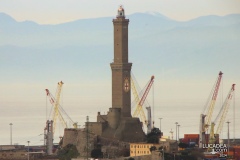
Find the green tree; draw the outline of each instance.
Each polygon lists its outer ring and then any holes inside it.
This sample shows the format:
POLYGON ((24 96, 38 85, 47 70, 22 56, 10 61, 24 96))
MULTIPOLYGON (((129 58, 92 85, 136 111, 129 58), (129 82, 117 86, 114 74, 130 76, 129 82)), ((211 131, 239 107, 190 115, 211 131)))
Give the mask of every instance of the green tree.
POLYGON ((76 158, 81 154, 79 154, 77 149, 75 145, 71 144, 69 144, 64 147, 58 150, 57 154, 59 159, 60 160, 71 160, 72 158, 76 158))
POLYGON ((163 146, 161 146, 157 149, 160 150, 164 149, 163 148, 163 146))
POLYGON ((149 134, 147 134, 147 143, 155 143, 155 144, 159 143, 159 139, 161 136, 161 131, 157 128, 153 128, 149 134))
POLYGON ((151 146, 150 148, 150 152, 151 152, 157 149, 156 146, 151 146))

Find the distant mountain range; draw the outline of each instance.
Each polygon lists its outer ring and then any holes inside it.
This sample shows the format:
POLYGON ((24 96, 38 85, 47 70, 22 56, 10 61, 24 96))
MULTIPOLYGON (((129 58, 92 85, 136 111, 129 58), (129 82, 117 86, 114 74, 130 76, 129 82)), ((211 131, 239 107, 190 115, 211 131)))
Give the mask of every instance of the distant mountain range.
MULTIPOLYGON (((160 71, 171 74, 188 77, 197 76, 197 74, 209 74, 216 73, 221 70, 228 72, 234 77, 239 76, 235 74, 236 68, 240 68, 240 14, 233 14, 225 16, 205 16, 184 22, 175 21, 155 12, 149 12, 145 13, 136 13, 126 17, 130 19, 129 28, 129 50, 130 60, 134 63, 133 67, 138 69, 136 71, 142 74, 152 72, 161 75, 160 71)), ((58 69, 75 71, 79 71, 84 74, 88 74, 85 69, 87 68, 92 70, 97 69, 102 70, 101 66, 109 65, 113 58, 113 28, 112 19, 115 17, 108 17, 89 19, 82 19, 70 22, 54 25, 41 25, 31 21, 18 22, 11 17, 4 13, 0 13, 0 67, 3 72, 19 70, 17 74, 21 74, 25 72, 32 72, 33 74, 37 71, 49 74, 49 68, 54 68, 57 75, 58 69)))

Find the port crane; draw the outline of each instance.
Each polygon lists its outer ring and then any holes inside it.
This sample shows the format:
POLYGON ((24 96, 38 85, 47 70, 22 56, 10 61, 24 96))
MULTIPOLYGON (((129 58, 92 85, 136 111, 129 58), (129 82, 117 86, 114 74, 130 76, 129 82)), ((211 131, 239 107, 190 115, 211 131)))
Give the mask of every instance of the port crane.
POLYGON ((146 107, 147 111, 148 118, 146 120, 146 117, 143 109, 143 105, 149 92, 154 81, 154 76, 151 76, 151 78, 147 85, 146 89, 142 95, 140 95, 138 94, 133 78, 131 78, 131 83, 133 94, 135 97, 136 108, 133 114, 133 117, 139 117, 142 122, 146 125, 147 129, 147 133, 150 133, 152 128, 152 123, 151 108, 150 106, 146 107), (141 96, 141 100, 139 97, 141 96))
POLYGON ((226 98, 217 116, 213 122, 211 123, 210 136, 209 142, 210 144, 214 144, 216 142, 216 138, 215 137, 221 133, 223 126, 223 124, 226 118, 226 116, 228 112, 229 107, 233 96, 234 96, 235 86, 235 84, 232 84, 231 89, 230 89, 226 98), (216 131, 217 132, 214 132, 214 128, 216 124, 219 121, 216 131))
POLYGON ((200 125, 199 142, 199 148, 202 148, 202 144, 207 142, 206 141, 205 135, 208 129, 211 124, 211 120, 217 97, 219 88, 221 83, 223 73, 220 71, 217 78, 216 83, 215 83, 213 88, 208 99, 206 104, 203 110, 203 111, 200 116, 200 125))
POLYGON ((62 82, 58 82, 57 90, 56 92, 56 96, 54 97, 48 89, 45 89, 46 93, 46 95, 52 105, 51 111, 49 117, 50 120, 47 120, 45 130, 44 128, 44 132, 45 138, 44 136, 45 142, 47 155, 49 155, 53 154, 53 146, 54 134, 56 126, 56 122, 57 118, 59 119, 62 124, 63 127, 66 128, 68 127, 66 122, 63 117, 65 114, 72 124, 73 124, 74 128, 77 128, 77 123, 74 123, 61 106, 60 103, 60 97, 62 89, 62 87, 64 83, 61 81, 62 82), (50 118, 50 116, 51 116, 53 117, 50 118), (52 111, 53 109, 53 113, 52 111))
POLYGON ((53 126, 53 134, 55 131, 56 124, 57 118, 58 118, 60 122, 61 122, 63 127, 66 128, 68 127, 67 123, 64 119, 63 115, 65 115, 73 126, 75 128, 77 128, 77 123, 74 123, 73 121, 64 110, 61 106, 60 103, 60 97, 62 89, 62 87, 64 83, 61 81, 62 82, 58 82, 58 84, 55 99, 54 97, 48 89, 45 89, 47 97, 49 98, 49 100, 52 105, 53 112, 50 113, 51 116, 52 114, 53 126))

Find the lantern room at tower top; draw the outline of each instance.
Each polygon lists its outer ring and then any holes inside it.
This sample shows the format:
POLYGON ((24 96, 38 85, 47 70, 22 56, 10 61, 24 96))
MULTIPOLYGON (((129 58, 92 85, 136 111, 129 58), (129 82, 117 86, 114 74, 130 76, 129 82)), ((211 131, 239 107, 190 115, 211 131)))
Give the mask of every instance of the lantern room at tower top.
POLYGON ((120 5, 118 10, 118 14, 117 17, 125 17, 124 9, 122 5, 120 5))

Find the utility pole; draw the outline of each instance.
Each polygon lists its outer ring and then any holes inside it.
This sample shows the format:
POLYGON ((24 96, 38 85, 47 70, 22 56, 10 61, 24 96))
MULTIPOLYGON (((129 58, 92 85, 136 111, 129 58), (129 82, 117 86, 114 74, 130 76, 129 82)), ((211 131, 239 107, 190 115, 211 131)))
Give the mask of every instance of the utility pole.
POLYGON ((178 122, 175 122, 176 126, 176 141, 178 141, 177 138, 177 128, 178 122))
POLYGON ((173 141, 173 133, 172 128, 170 132, 171 134, 171 138, 173 141))
POLYGON ((89 142, 89 116, 87 116, 86 121, 87 119, 86 126, 86 144, 87 142, 86 146, 87 152, 87 157, 86 155, 87 159, 88 160, 89 144, 88 146, 89 142))
POLYGON ((29 145, 30 141, 27 141, 28 145, 28 160, 29 160, 29 145))
POLYGON ((233 140, 235 143, 235 112, 236 114, 235 109, 235 93, 233 93, 233 140))
POLYGON ((180 125, 178 123, 177 127, 178 125, 178 142, 179 140, 179 129, 180 125))
POLYGON ((229 122, 225 122, 228 124, 228 156, 229 154, 229 149, 230 145, 229 134, 229 123, 231 122, 227 121, 229 122))
POLYGON ((10 123, 9 126, 10 124, 10 145, 12 145, 12 125, 14 124, 10 123))

